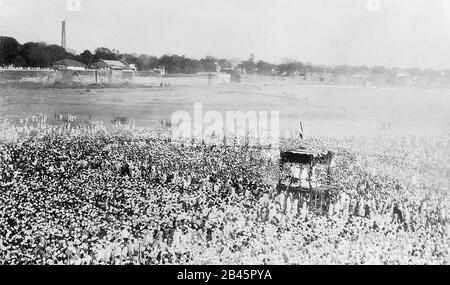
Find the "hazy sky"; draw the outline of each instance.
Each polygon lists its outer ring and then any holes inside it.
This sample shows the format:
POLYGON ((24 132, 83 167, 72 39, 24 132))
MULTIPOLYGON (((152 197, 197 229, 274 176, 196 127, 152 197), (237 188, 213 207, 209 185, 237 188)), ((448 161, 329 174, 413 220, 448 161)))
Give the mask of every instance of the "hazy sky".
POLYGON ((322 64, 378 65, 445 69, 450 67, 450 0, 372 0, 375 4, 367 5, 367 0, 172 0, 81 0, 81 11, 67 11, 67 2, 77 0, 0 0, 0 34, 14 37, 21 43, 28 41, 42 41, 60 44, 61 22, 64 18, 67 22, 67 45, 78 52, 103 46, 123 52, 132 52, 159 55, 172 53, 199 58, 209 54, 224 58, 237 57, 245 60, 252 53, 258 58, 278 63, 284 58, 294 58, 301 61, 322 64), (375 1, 380 1, 380 10, 375 1))

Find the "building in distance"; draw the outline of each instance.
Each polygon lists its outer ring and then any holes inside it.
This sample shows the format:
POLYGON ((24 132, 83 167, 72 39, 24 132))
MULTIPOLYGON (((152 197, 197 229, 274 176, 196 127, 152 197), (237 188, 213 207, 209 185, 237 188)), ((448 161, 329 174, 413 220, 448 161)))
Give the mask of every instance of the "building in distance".
POLYGON ((70 59, 63 59, 59 61, 58 61, 53 64, 53 68, 57 70, 65 69, 72 70, 86 70, 87 68, 88 67, 84 64, 78 61, 70 59))
POLYGON ((92 68, 96 69, 105 70, 126 70, 133 71, 137 70, 135 65, 131 65, 126 62, 122 60, 100 60, 92 65, 92 68))

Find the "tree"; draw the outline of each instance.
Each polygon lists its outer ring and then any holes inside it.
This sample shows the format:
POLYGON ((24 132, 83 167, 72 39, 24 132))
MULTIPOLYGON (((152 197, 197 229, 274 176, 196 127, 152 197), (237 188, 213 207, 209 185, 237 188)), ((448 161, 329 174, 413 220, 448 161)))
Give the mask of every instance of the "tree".
POLYGON ((49 61, 49 66, 52 66, 54 62, 61 60, 66 58, 75 59, 75 55, 71 53, 66 51, 65 49, 58 45, 46 45, 42 48, 44 48, 44 52, 47 53, 50 63, 49 61))
POLYGON ((388 69, 386 67, 382 66, 375 66, 371 68, 371 70, 372 74, 377 75, 388 74, 388 69))
POLYGON ((261 60, 259 61, 258 61, 256 65, 258 75, 273 75, 273 71, 275 70, 275 65, 265 62, 261 60))
POLYGON ((423 75, 430 77, 437 77, 441 76, 441 72, 436 70, 430 69, 432 68, 428 68, 423 71, 423 75))
POLYGON ((16 58, 20 55, 22 47, 14 38, 8 37, 0 37, 0 66, 13 64, 16 60, 16 58))
POLYGON ((158 58, 155 56, 151 56, 142 54, 141 56, 140 54, 136 60, 136 63, 139 69, 146 70, 154 69, 159 67, 158 58))
MULTIPOLYGON (((275 73, 282 76, 305 75, 309 73, 322 73, 346 76, 357 74, 363 74, 380 75, 394 77, 400 73, 406 73, 412 76, 423 77, 441 77, 443 72, 430 69, 423 70, 418 68, 403 69, 380 66, 369 67, 365 66, 352 66, 344 65, 334 66, 314 65, 310 63, 304 63, 288 58, 283 59, 281 64, 277 65, 260 60, 256 62, 253 53, 248 60, 242 62, 238 59, 219 59, 209 55, 199 60, 176 55, 166 55, 159 57, 143 54, 121 54, 118 50, 101 47, 97 48, 93 54, 87 49, 77 56, 74 51, 68 51, 57 45, 49 45, 43 42, 29 42, 22 45, 13 38, 9 37, 0 37, 0 66, 11 65, 26 67, 50 67, 57 61, 68 58, 77 60, 89 66, 100 59, 111 60, 118 60, 123 59, 131 64, 135 64, 139 69, 148 70, 164 67, 169 74, 182 73, 191 74, 201 72, 216 72, 219 65, 222 70, 238 67, 250 74, 271 75, 275 73)), ((445 76, 450 76, 450 70, 445 70, 445 76)))
POLYGON ((229 69, 233 68, 232 67, 232 63, 229 60, 225 59, 220 59, 219 58, 218 63, 222 70, 229 69))
POLYGON ((278 67, 278 71, 279 75, 286 76, 292 76, 297 72, 304 72, 304 67, 303 63, 296 61, 285 61, 285 63, 279 65, 278 67))
POLYGON ((32 67, 43 67, 48 68, 53 66, 54 62, 67 58, 74 58, 74 55, 69 53, 63 48, 57 45, 48 45, 45 43, 36 43, 30 42, 23 45, 23 46, 21 55, 25 61, 27 66, 32 67))
POLYGON ((78 60, 83 63, 89 66, 93 63, 94 57, 94 55, 88 50, 86 50, 78 56, 78 60))
POLYGON ((200 62, 202 71, 207 72, 216 72, 217 70, 217 64, 216 66, 217 61, 214 57, 210 56, 206 56, 205 58, 200 59, 200 62))
POLYGON ((94 52, 95 56, 95 61, 97 61, 101 59, 106 60, 119 60, 120 58, 120 57, 116 52, 112 51, 107 48, 103 47, 99 47, 101 48, 97 48, 94 52))
POLYGON ((14 60, 13 65, 17 67, 21 67, 26 66, 26 62, 24 58, 19 54, 19 56, 18 54, 14 60))
POLYGON ((250 57, 247 61, 243 61, 238 67, 244 70, 245 70, 246 73, 251 74, 255 74, 257 70, 257 67, 255 61, 255 57, 252 53, 250 57))
POLYGON ((202 66, 200 62, 201 61, 195 60, 197 59, 186 58, 183 56, 181 64, 181 71, 186 74, 194 74, 199 72, 202 71, 202 66))
POLYGON ((176 55, 163 55, 159 60, 159 66, 163 66, 168 74, 176 74, 181 73, 180 62, 180 57, 176 55))

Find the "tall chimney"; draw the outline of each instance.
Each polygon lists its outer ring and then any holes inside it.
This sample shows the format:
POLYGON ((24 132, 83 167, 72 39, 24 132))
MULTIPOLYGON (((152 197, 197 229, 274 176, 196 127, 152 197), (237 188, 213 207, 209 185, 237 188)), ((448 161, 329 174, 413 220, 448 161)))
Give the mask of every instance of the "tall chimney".
POLYGON ((64 21, 62 21, 62 29, 61 46, 62 48, 66 49, 66 22, 64 21))

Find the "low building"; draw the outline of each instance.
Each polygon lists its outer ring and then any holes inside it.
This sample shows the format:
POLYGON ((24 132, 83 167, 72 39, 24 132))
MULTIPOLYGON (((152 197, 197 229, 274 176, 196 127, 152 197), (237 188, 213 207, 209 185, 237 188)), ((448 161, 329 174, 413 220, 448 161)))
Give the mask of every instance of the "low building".
POLYGON ((122 60, 100 60, 92 65, 92 67, 96 69, 109 70, 134 70, 129 64, 122 60))
POLYGON ((88 66, 78 61, 70 59, 64 59, 59 61, 58 61, 53 64, 53 68, 57 70, 63 69, 74 70, 86 70, 88 66))

